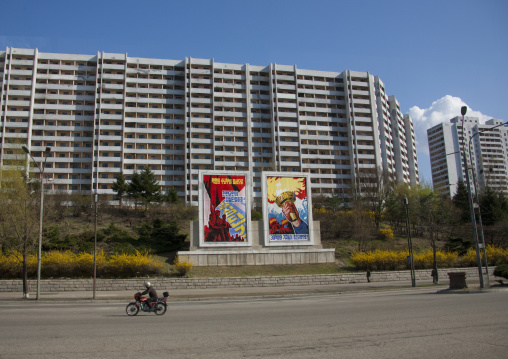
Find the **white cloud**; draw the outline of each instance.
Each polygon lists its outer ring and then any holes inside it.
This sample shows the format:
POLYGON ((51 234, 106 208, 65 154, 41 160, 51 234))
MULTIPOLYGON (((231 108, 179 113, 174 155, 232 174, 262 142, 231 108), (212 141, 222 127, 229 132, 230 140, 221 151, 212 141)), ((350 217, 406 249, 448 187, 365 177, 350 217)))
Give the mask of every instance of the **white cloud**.
POLYGON ((422 153, 428 155, 427 129, 428 129, 442 122, 449 122, 449 120, 457 116, 461 116, 461 106, 468 106, 467 116, 480 118, 479 119, 482 123, 492 118, 491 116, 485 115, 478 111, 471 109, 462 99, 448 95, 447 95, 433 102, 430 107, 422 109, 417 106, 414 106, 409 109, 409 114, 412 118, 415 130, 415 135, 417 143, 417 151, 420 155, 422 153))
POLYGON ((19 48, 24 49, 32 49, 37 48, 41 51, 48 51, 44 48, 49 48, 50 40, 46 38, 31 36, 33 37, 19 36, 10 36, 0 35, 0 51, 5 51, 7 47, 19 48))

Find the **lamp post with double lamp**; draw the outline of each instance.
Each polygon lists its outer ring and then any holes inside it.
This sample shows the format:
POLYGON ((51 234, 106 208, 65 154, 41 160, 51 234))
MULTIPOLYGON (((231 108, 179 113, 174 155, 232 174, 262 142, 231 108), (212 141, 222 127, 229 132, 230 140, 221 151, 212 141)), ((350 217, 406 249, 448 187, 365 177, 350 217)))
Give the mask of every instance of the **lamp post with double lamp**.
POLYGON ((462 119, 462 143, 463 159, 466 178, 468 195, 470 209, 474 240, 475 242, 476 254, 478 270, 480 284, 480 288, 484 288, 484 283, 483 279, 479 245, 477 228, 474 208, 469 175, 469 171, 473 166, 468 164, 466 153, 465 140, 466 133, 465 132, 464 121, 464 117, 467 112, 467 106, 463 106, 461 109, 462 119))
MULTIPOLYGON (((480 234, 481 244, 483 251, 485 265, 486 271, 486 279, 487 287, 491 286, 490 285, 489 275, 488 268, 488 260, 487 256, 484 236, 483 229, 481 214, 481 210, 479 206, 478 211, 479 217, 479 221, 480 229, 479 227, 480 234)), ((492 127, 486 128, 480 131, 475 132, 469 139, 469 148, 471 148, 471 142, 474 136, 478 135, 478 138, 480 133, 487 132, 499 127, 508 125, 508 122, 504 122, 499 124, 492 127)), ((475 197, 478 204, 479 204, 479 199, 475 172, 473 167, 473 182, 475 185, 475 197)), ((473 163, 472 154, 470 150, 470 162, 473 163)))
POLYGON ((46 162, 49 152, 51 152, 51 147, 47 146, 44 152, 46 155, 43 164, 39 165, 32 156, 27 146, 23 144, 22 148, 30 157, 33 161, 39 170, 40 174, 40 203, 39 226, 38 254, 37 275, 37 283, 36 300, 40 299, 39 298, 40 287, 41 269, 41 262, 42 240, 43 218, 43 211, 44 189, 43 181, 44 177, 44 170, 46 162))

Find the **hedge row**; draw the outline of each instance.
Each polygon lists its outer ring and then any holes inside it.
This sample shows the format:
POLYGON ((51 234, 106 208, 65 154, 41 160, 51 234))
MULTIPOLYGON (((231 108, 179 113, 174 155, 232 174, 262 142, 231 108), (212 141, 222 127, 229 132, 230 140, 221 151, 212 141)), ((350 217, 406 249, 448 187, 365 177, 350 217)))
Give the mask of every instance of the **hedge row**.
MULTIPOLYGON (((155 261, 153 257, 146 253, 105 255, 102 251, 96 255, 96 268, 98 277, 107 278, 124 278, 151 275, 161 275, 163 270, 162 264, 155 261)), ((62 252, 58 251, 50 251, 42 254, 41 261, 41 278, 80 278, 93 276, 93 254, 87 253, 82 253, 76 254, 69 251, 62 252)), ((22 278, 22 264, 19 253, 0 256, 0 279, 22 278)), ((28 265, 28 276, 32 278, 36 276, 37 266, 37 255, 29 255, 27 263, 28 265)))
MULTIPOLYGON (((356 269, 361 270, 399 270, 409 268, 408 258, 408 251, 398 251, 378 250, 367 252, 359 251, 352 254, 351 259, 356 269)), ((456 252, 447 252, 437 251, 436 256, 437 264, 438 268, 469 267, 473 267, 477 265, 476 249, 469 249, 467 253, 463 256, 459 256, 456 252)), ((489 265, 496 265, 502 263, 508 263, 508 249, 504 249, 491 246, 487 246, 486 250, 489 265)), ((413 257, 415 269, 428 269, 432 268, 433 262, 433 252, 429 250, 419 253, 414 253, 413 257)), ((483 250, 481 255, 482 263, 484 263, 483 254, 483 250)))

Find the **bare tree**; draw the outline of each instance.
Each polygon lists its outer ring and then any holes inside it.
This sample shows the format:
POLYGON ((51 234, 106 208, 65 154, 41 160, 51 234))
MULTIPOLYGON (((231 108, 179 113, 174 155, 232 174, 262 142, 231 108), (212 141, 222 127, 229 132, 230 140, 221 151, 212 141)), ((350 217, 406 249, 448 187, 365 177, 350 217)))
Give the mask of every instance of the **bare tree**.
POLYGON ((5 251, 14 255, 22 264, 23 296, 28 298, 28 256, 37 247, 40 202, 39 199, 38 185, 33 187, 34 191, 26 182, 21 172, 14 170, 8 170, 4 169, 3 172, 0 195, 0 240, 5 251))
POLYGON ((440 198, 428 187, 423 187, 419 186, 414 189, 416 193, 415 199, 417 200, 416 204, 413 208, 417 211, 413 215, 417 227, 423 238, 427 239, 433 251, 433 269, 435 272, 437 282, 439 278, 438 273, 437 258, 436 254, 438 249, 438 243, 449 231, 452 226, 453 222, 456 218, 454 208, 451 200, 447 200, 440 198))
POLYGON ((362 169, 358 174, 358 181, 356 189, 355 202, 361 201, 363 209, 370 211, 373 216, 376 227, 378 230, 386 207, 387 201, 394 189, 396 184, 390 177, 387 171, 384 171, 380 168, 372 168, 370 169, 362 169))

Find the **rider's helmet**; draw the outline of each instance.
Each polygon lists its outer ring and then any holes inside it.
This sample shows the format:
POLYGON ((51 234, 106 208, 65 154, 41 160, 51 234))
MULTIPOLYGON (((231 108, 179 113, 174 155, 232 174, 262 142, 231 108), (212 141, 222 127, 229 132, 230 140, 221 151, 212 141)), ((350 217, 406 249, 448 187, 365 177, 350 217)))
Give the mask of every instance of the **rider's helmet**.
POLYGON ((145 281, 144 284, 145 287, 148 288, 149 288, 151 284, 150 283, 149 281, 145 281))

